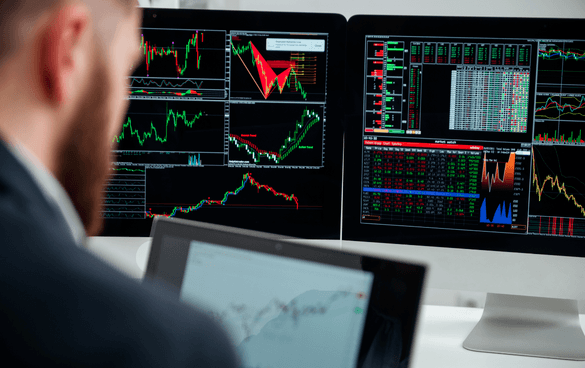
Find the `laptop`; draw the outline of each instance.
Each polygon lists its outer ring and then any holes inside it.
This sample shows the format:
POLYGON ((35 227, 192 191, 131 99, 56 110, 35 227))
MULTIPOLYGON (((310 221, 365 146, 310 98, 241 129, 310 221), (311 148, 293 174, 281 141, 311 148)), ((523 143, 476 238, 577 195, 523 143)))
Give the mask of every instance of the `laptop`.
POLYGON ((424 266, 346 252, 300 243, 270 234, 192 221, 159 217, 154 221, 152 233, 153 240, 144 281, 168 288, 181 300, 207 312, 227 331, 240 356, 242 367, 387 367, 407 367, 409 361, 425 272, 424 266))

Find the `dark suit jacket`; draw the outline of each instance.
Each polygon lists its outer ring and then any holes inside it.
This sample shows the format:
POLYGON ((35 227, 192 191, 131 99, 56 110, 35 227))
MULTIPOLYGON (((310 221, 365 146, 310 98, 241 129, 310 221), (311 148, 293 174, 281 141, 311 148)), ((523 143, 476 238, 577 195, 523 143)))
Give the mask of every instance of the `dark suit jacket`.
POLYGON ((13 361, 15 366, 32 365, 106 366, 213 367, 235 367, 237 363, 236 355, 224 332, 206 315, 126 277, 74 244, 70 231, 60 211, 46 200, 28 173, 0 141, 0 347, 3 364, 13 361))

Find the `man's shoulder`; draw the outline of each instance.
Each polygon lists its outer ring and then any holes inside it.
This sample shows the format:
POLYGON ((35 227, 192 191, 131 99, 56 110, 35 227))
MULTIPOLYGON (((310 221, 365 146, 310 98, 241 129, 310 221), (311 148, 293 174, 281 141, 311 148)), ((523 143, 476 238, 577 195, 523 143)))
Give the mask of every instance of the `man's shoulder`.
POLYGON ((39 362, 33 359, 49 359, 66 364, 87 365, 171 365, 176 366, 196 362, 202 367, 221 366, 229 367, 234 365, 234 354, 226 336, 207 315, 160 294, 124 276, 73 243, 62 224, 52 223, 50 215, 37 211, 24 200, 0 191, 0 243, 3 247, 0 257, 0 292, 3 296, 0 302, 2 338, 4 345, 16 355, 32 364, 39 362), (36 353, 30 355, 31 347, 36 353))

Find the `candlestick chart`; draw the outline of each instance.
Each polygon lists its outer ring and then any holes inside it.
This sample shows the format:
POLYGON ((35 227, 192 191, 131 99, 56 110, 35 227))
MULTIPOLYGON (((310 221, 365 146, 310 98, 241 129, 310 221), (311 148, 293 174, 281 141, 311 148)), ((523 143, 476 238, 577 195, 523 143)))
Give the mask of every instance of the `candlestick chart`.
POLYGON ((301 105, 288 106, 286 116, 283 115, 278 104, 234 104, 231 108, 231 120, 229 140, 229 157, 230 163, 258 166, 319 167, 323 165, 324 141, 323 107, 318 105, 305 106, 301 105))
POLYGON ((144 57, 144 62, 129 79, 129 93, 131 98, 171 98, 176 99, 225 97, 225 77, 226 69, 225 40, 225 31, 203 30, 184 30, 152 29, 142 28, 140 49, 144 57))
POLYGON ((531 215, 572 218, 585 218, 585 177, 577 158, 582 157, 583 149, 577 146, 557 146, 535 145, 533 151, 530 208, 531 215))
POLYGON ((325 101, 326 52, 281 51, 267 50, 267 36, 254 36, 234 35, 230 41, 231 55, 231 68, 230 72, 231 80, 231 98, 278 101, 325 101))
POLYGON ((200 153, 223 155, 225 134, 224 123, 224 103, 207 101, 162 101, 155 103, 143 100, 133 100, 121 130, 118 135, 112 137, 112 149, 127 156, 122 162, 130 161, 136 163, 155 163, 153 162, 144 162, 144 155, 151 156, 156 153, 161 163, 174 160, 173 152, 183 156, 181 164, 189 164, 189 155, 200 153))
POLYGON ((542 43, 539 48, 538 53, 539 64, 538 69, 538 92, 557 92, 570 93, 583 92, 585 83, 585 43, 581 42, 561 42, 557 43, 542 43))
MULTIPOLYGON (((149 207, 146 211, 146 217, 153 218, 158 216, 171 217, 184 215, 205 209, 209 207, 238 207, 242 208, 250 207, 255 208, 276 206, 280 208, 295 210, 299 210, 299 198, 292 193, 288 193, 281 192, 267 184, 261 183, 253 177, 252 172, 246 172, 238 180, 234 174, 231 184, 226 183, 222 186, 228 189, 219 189, 220 183, 208 181, 202 183, 199 187, 203 187, 206 193, 216 193, 207 195, 199 194, 203 198, 191 204, 185 204, 175 205, 167 203, 149 203, 149 207), (234 197, 242 197, 241 201, 234 197), (164 211, 165 207, 169 209, 164 211)), ((201 182, 207 178, 200 178, 201 182)), ((196 186, 196 181, 192 186, 196 186)))

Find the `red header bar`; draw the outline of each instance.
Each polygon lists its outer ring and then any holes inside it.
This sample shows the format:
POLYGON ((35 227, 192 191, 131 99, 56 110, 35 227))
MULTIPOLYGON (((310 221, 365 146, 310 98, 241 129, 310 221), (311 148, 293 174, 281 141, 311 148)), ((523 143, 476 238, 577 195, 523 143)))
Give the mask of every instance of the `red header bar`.
POLYGON ((482 151, 484 146, 472 145, 444 144, 436 143, 429 143, 407 142, 381 141, 365 140, 363 145, 374 146, 382 146, 386 147, 390 146, 395 147, 422 148, 450 149, 467 150, 482 151))

